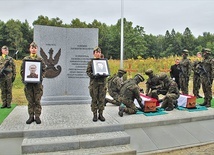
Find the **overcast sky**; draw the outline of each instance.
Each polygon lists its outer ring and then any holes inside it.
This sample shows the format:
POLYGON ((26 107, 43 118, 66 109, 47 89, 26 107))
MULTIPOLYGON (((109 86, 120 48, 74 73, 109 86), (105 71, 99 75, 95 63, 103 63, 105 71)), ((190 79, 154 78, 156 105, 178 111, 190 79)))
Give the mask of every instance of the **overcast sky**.
MULTIPOLYGON (((194 36, 202 35, 204 31, 205 32, 209 32, 214 33, 214 0, 124 0, 124 17, 129 21, 133 22, 134 27, 137 25, 144 27, 146 34, 160 35, 159 34, 165 35, 167 29, 170 31, 174 28, 176 32, 183 33, 186 27, 189 27, 192 32, 194 36)), ((103 23, 106 23, 107 25, 116 24, 121 17, 121 0, 0 0, 0 20, 6 22, 10 19, 21 20, 23 23, 25 19, 29 22, 30 26, 40 15, 47 16, 49 19, 58 17, 64 22, 62 23, 70 24, 73 19, 78 18, 81 22, 91 23, 95 19, 103 23)))

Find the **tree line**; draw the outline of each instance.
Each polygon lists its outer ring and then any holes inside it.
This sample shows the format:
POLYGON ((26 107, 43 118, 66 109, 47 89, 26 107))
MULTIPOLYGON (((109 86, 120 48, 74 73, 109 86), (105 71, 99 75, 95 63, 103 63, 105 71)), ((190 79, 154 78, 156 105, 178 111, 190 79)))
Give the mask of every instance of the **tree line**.
MULTIPOLYGON (((171 56, 177 56, 181 55, 181 51, 188 48, 190 55, 194 55, 198 52, 202 50, 202 48, 210 48, 214 54, 214 34, 208 32, 204 32, 202 36, 195 37, 187 26, 183 33, 177 32, 174 29, 170 30, 166 30, 165 35, 158 35, 146 34, 143 27, 138 25, 134 27, 132 21, 127 21, 124 17, 124 59, 151 58, 159 58, 171 56)), ((58 17, 49 19, 47 16, 40 15, 33 23, 32 25, 41 25, 54 26, 68 28, 99 28, 99 45, 102 49, 102 53, 107 57, 105 58, 120 59, 120 55, 121 19, 119 19, 115 25, 107 25, 96 20, 96 19, 91 23, 82 22, 78 18, 71 20, 71 24, 64 24, 62 20, 58 17)), ((29 21, 22 22, 18 20, 11 19, 6 22, 0 21, 0 46, 7 45, 12 53, 18 50, 19 52, 19 59, 23 58, 28 53, 29 45, 33 40, 33 29, 28 22, 29 21)))

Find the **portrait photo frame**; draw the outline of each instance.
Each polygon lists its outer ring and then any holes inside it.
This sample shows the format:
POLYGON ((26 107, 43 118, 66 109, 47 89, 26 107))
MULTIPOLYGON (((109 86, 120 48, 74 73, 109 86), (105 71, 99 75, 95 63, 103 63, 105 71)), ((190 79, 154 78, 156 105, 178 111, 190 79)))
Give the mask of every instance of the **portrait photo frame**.
POLYGON ((42 74, 41 67, 41 61, 39 60, 24 60, 24 70, 23 74, 24 73, 23 77, 24 83, 40 83, 41 81, 42 76, 41 72, 42 74))
POLYGON ((96 76, 96 75, 103 76, 110 76, 109 66, 108 64, 108 60, 106 59, 92 59, 92 63, 93 75, 96 76))

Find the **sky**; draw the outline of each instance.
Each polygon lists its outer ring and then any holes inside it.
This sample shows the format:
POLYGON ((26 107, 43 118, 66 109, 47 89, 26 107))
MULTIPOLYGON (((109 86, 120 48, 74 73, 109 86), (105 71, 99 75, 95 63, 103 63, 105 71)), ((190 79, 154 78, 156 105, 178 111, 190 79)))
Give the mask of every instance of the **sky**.
POLYGON ((121 12, 123 12, 123 17, 128 21, 132 22, 134 27, 138 25, 143 27, 146 34, 160 35, 164 35, 168 29, 171 33, 172 28, 177 32, 183 33, 187 27, 191 30, 192 34, 196 37, 203 34, 203 32, 207 32, 214 33, 214 0, 0 0, 0 20, 6 22, 11 19, 19 20, 23 23, 26 19, 32 27, 33 21, 37 20, 39 15, 47 16, 49 19, 58 17, 62 20, 64 24, 70 24, 72 20, 78 18, 81 22, 92 23, 95 19, 102 23, 109 25, 115 25, 121 17, 121 12), (121 4, 123 4, 123 11, 121 11, 121 4))

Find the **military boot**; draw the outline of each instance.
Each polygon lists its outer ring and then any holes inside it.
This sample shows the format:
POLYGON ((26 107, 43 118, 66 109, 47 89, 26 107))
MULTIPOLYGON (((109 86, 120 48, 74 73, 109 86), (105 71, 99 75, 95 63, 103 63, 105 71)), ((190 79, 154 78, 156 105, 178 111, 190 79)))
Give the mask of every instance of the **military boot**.
POLYGON ((166 107, 166 109, 164 110, 168 111, 172 111, 174 108, 170 106, 171 107, 166 107))
POLYGON ((7 106, 6 102, 4 102, 1 107, 2 109, 7 107, 7 106))
POLYGON ((208 108, 209 107, 211 107, 211 105, 212 104, 208 103, 204 106, 208 108))
POLYGON ((119 109, 118 115, 121 117, 123 117, 123 112, 124 114, 125 107, 120 106, 119 109))
POLYGON ((204 106, 208 107, 211 107, 211 102, 212 101, 208 100, 206 105, 204 106))
POLYGON ((207 102, 205 101, 201 104, 198 105, 202 106, 206 106, 207 104, 207 102))
POLYGON ((26 121, 26 124, 32 124, 30 123, 34 122, 34 115, 30 115, 29 119, 26 121))
POLYGON ((7 108, 11 108, 11 104, 7 104, 7 108))
POLYGON ((105 118, 103 116, 103 111, 99 111, 99 115, 98 119, 102 121, 105 121, 105 118))
POLYGON ((98 118, 97 117, 97 112, 94 112, 93 115, 93 122, 97 122, 98 118))
POLYGON ((39 116, 36 116, 35 119, 36 124, 41 124, 41 120, 39 116))

